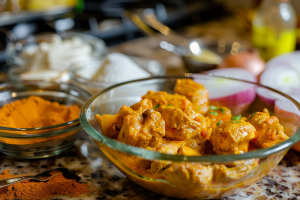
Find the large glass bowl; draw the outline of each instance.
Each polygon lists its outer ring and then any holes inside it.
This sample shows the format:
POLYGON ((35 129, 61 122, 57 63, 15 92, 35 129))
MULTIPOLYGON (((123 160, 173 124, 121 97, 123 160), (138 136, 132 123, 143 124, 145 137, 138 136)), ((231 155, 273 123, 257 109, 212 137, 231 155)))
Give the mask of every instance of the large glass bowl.
MULTIPOLYGON (((15 157, 31 159, 44 158, 60 154, 62 152, 70 148, 78 137, 82 130, 80 125, 79 118, 62 124, 47 127, 31 128, 13 128, 0 126, 0 152, 15 157)), ((38 96, 46 100, 59 102, 60 104, 71 105, 77 104, 80 108, 91 96, 88 92, 74 85, 65 83, 61 84, 57 84, 44 82, 33 82, 29 84, 17 84, 5 83, 0 85, 0 107, 11 102, 32 96, 38 96)))
MULTIPOLYGON (((166 196, 185 199, 186 198, 212 199, 229 196, 233 194, 242 187, 250 185, 267 174, 277 165, 287 152, 289 148, 300 140, 300 133, 298 124, 299 116, 296 124, 285 128, 285 133, 291 137, 289 139, 273 147, 251 151, 245 154, 227 155, 184 156, 163 154, 132 146, 130 146, 104 136, 94 114, 116 114, 122 105, 129 106, 139 101, 144 94, 149 90, 160 91, 165 91, 169 93, 174 93, 173 90, 177 78, 191 78, 198 82, 204 83, 204 85, 210 88, 210 93, 213 93, 214 88, 218 88, 221 83, 225 92, 231 93, 235 90, 234 86, 241 85, 254 90, 261 88, 274 93, 293 104, 294 108, 299 110, 300 106, 294 99, 278 91, 261 85, 240 80, 206 75, 187 74, 185 77, 159 77, 130 81, 112 86, 96 94, 85 103, 80 112, 80 122, 85 131, 92 136, 94 140, 102 151, 117 168, 130 179, 141 186, 152 191, 166 196), (199 180, 190 179, 179 172, 168 178, 157 178, 150 173, 146 174, 133 164, 143 162, 147 163, 151 161, 164 161, 179 164, 183 166, 188 165, 197 165, 208 166, 216 164, 222 164, 229 166, 237 162, 242 163, 240 169, 234 169, 240 175, 232 178, 229 173, 227 178, 214 178, 211 182, 204 184, 199 180), (257 166, 252 168, 248 168, 246 163, 254 160, 259 160, 257 166)), ((256 97, 248 107, 243 106, 242 115, 248 117, 251 113, 264 110, 262 108, 268 108, 270 113, 274 113, 274 104, 265 103, 256 97)), ((239 109, 237 104, 231 109, 239 109)), ((284 126, 286 124, 280 123, 284 126)))

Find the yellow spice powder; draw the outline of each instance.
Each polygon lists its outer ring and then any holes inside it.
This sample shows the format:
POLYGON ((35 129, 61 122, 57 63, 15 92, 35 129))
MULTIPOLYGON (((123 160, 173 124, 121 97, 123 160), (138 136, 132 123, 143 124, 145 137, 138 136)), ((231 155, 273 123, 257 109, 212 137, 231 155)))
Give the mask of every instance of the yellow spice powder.
POLYGON ((51 126, 56 125, 70 121, 71 121, 79 117, 80 108, 76 104, 68 107, 65 105, 61 105, 57 102, 51 102, 40 97, 36 96, 30 96, 32 97, 22 99, 5 105, 0 109, 0 126, 8 127, 13 128, 33 128, 51 126))

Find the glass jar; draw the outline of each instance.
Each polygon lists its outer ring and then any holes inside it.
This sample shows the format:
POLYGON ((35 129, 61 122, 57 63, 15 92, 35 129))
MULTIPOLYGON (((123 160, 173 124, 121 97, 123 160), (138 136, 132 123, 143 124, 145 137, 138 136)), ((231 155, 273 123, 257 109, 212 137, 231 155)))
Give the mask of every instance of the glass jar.
POLYGON ((289 0, 263 0, 255 14, 253 18, 252 25, 252 41, 254 48, 258 49, 261 57, 266 61, 274 57, 283 53, 290 52, 295 50, 297 34, 296 31, 296 15, 294 10, 289 0))

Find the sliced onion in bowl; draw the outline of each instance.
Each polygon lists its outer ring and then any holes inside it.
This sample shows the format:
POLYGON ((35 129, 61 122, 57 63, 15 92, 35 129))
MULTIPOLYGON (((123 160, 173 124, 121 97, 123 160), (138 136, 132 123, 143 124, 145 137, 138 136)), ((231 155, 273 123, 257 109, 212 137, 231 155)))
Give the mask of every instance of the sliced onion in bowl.
MULTIPOLYGON (((194 80, 204 85, 209 91, 209 99, 211 104, 216 105, 220 105, 225 106, 232 110, 233 115, 236 115, 246 110, 251 103, 255 100, 256 95, 254 85, 247 83, 237 83, 233 80, 226 80, 222 78, 216 78, 215 80, 211 80, 201 79, 201 77, 197 78, 197 74, 190 75, 195 78, 194 80)), ((205 72, 209 75, 213 75, 230 78, 234 78, 248 81, 252 82, 256 82, 256 77, 246 70, 237 68, 225 68, 223 69, 217 69, 205 72)))

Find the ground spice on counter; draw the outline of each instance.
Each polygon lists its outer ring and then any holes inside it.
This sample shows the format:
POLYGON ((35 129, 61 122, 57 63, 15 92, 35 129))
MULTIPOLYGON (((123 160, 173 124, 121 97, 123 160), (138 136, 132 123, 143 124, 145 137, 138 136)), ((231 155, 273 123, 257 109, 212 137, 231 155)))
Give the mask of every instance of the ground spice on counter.
MULTIPOLYGON (((12 185, 0 188, 0 200, 11 200, 15 199, 30 200, 36 200, 47 199, 55 195, 79 196, 93 191, 89 185, 83 183, 79 183, 75 180, 67 179, 60 173, 59 174, 45 182, 35 182, 27 180, 22 182, 16 183, 12 185)), ((22 176, 18 175, 9 174, 9 169, 3 171, 0 175, 0 180, 5 179, 22 176)))
POLYGON ((11 103, 4 105, 0 110, 0 126, 8 127, 13 128, 33 128, 51 126, 60 124, 77 119, 79 116, 80 108, 76 105, 72 105, 67 107, 66 105, 62 105, 57 102, 51 102, 40 97, 36 96, 30 96, 30 97, 15 101, 11 103))

